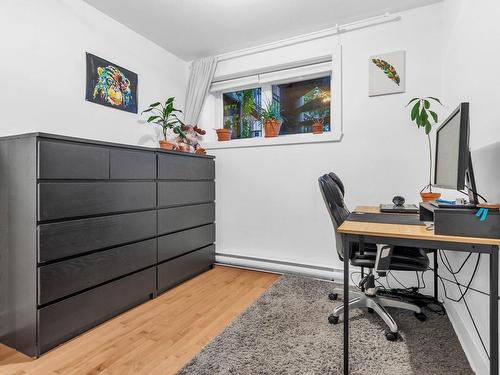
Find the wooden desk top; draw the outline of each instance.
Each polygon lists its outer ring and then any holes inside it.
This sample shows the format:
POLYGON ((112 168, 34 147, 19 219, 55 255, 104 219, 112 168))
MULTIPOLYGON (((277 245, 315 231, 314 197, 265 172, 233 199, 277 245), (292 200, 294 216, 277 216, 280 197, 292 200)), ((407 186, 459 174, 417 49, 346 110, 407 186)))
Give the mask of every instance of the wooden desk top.
MULTIPOLYGON (((356 234, 370 236, 376 236, 398 238, 403 238, 424 240, 476 244, 491 245, 500 246, 500 239, 483 238, 475 237, 466 237, 442 235, 435 235, 433 230, 427 230, 426 226, 412 225, 390 224, 350 221, 346 220, 338 229, 338 233, 351 234, 356 234)), ((357 206, 354 212, 376 213, 380 213, 379 208, 374 206, 357 206)))

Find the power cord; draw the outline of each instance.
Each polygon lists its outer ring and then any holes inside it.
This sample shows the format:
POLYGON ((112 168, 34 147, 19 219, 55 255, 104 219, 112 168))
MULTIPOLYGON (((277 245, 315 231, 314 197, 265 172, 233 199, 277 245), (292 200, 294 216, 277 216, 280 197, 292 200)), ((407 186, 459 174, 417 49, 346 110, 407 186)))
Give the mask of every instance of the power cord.
MULTIPOLYGON (((474 278, 477 271, 480 259, 480 252, 478 255, 475 267, 472 275, 470 280, 466 287, 465 291, 462 291, 462 286, 455 275, 459 272, 454 272, 448 258, 445 253, 441 250, 439 250, 440 257, 442 262, 445 267, 452 275, 455 282, 454 282, 458 288, 461 296, 458 300, 448 296, 446 288, 442 278, 438 274, 438 277, 441 282, 446 298, 452 301, 457 302, 463 301, 469 316, 472 322, 477 335, 479 338, 482 346, 489 360, 490 356, 480 332, 474 319, 466 299, 465 298, 466 293, 471 290, 470 286, 474 278), (446 264, 443 260, 441 253, 443 253, 446 260, 446 264)), ((463 266, 469 257, 467 257, 460 268, 460 271, 463 267, 463 266)))

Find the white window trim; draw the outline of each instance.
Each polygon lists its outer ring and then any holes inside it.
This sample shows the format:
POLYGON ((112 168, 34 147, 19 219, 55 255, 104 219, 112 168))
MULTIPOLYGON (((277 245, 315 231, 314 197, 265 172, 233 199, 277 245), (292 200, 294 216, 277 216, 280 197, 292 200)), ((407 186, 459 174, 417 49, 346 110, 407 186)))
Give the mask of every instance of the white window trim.
MULTIPOLYGON (((327 73, 331 74, 331 91, 332 95, 331 106, 331 130, 322 134, 314 134, 310 133, 283 135, 276 137, 264 138, 264 127, 262 130, 263 136, 254 138, 235 139, 228 141, 223 141, 201 142, 202 146, 208 150, 235 148, 258 147, 281 145, 314 143, 331 142, 338 142, 342 140, 343 134, 342 107, 342 49, 340 44, 337 44, 332 54, 332 59, 329 65, 324 65, 323 70, 314 69, 311 75, 304 74, 304 68, 297 69, 297 74, 293 79, 293 74, 289 74, 295 70, 291 69, 282 73, 276 72, 277 80, 272 82, 272 84, 304 80, 315 77, 319 77, 323 74, 327 73), (278 79, 281 73, 285 79, 282 80, 278 79)), ((260 84, 259 80, 254 78, 244 77, 234 80, 234 85, 232 88, 229 82, 212 89, 215 96, 215 121, 216 127, 223 123, 223 105, 222 98, 223 92, 260 87, 262 88, 262 98, 271 98, 271 80, 265 79, 266 83, 260 84)))

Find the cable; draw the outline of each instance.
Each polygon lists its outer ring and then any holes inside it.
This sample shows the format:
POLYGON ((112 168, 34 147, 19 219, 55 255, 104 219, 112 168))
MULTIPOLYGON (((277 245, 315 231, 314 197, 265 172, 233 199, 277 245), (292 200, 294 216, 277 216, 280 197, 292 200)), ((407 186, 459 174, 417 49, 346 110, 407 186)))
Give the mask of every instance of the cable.
MULTIPOLYGON (((443 280, 453 284, 463 286, 461 287, 465 287, 467 286, 459 282, 458 284, 454 281, 440 275, 437 276, 437 277, 443 280)), ((471 287, 469 287, 469 290, 482 294, 486 296, 490 296, 490 294, 481 290, 471 287)), ((428 270, 433 271, 435 270, 431 267, 429 267, 428 270)), ((498 298, 500 301, 500 296, 498 298)))
POLYGON ((447 257, 446 253, 441 250, 439 250, 439 255, 442 262, 445 267, 452 275, 455 280, 460 291, 461 296, 458 300, 450 297, 447 294, 446 288, 445 290, 444 288, 446 298, 455 302, 460 302, 465 296, 465 295, 468 291, 477 271, 481 255, 479 252, 478 255, 475 267, 471 277, 468 283, 464 292, 462 293, 460 286, 457 284, 460 284, 456 278, 456 272, 452 270, 451 265, 448 258, 447 257), (443 254, 444 254, 446 260, 446 264, 443 259, 443 254))
MULTIPOLYGON (((486 198, 485 198, 480 194, 476 191, 475 191, 468 186, 464 186, 471 191, 479 197, 483 199, 486 204, 487 202, 486 198)), ((461 190, 456 190, 459 192, 465 195, 469 196, 469 194, 468 193, 461 190)))
MULTIPOLYGON (((441 277, 437 276, 440 280, 444 290, 446 298, 456 302, 463 300, 467 311, 470 318, 473 324, 475 330, 480 340, 482 346, 489 360, 490 356, 476 323, 473 317, 468 304, 465 298, 465 295, 469 289, 472 281, 476 273, 480 258, 481 253, 479 253, 475 268, 472 276, 465 291, 462 293, 462 288, 457 278, 455 273, 451 273, 453 277, 461 295, 460 299, 456 300, 448 297, 444 283, 441 277)), ((444 254, 448 265, 444 267, 452 270, 451 266, 445 252, 444 254)), ((440 249, 440 257, 442 261, 441 252, 442 252, 440 249)))

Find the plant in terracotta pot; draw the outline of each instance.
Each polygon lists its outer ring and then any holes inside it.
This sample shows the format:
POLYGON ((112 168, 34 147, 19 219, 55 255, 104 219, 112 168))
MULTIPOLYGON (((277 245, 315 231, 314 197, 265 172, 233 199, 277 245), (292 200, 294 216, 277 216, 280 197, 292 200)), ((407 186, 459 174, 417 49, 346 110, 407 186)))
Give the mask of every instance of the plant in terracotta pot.
POLYGON ((416 124, 418 128, 423 128, 427 137, 429 152, 429 183, 423 187, 420 193, 421 197, 424 202, 433 201, 439 198, 442 194, 432 191, 432 169, 433 165, 432 154, 432 144, 430 135, 433 124, 438 124, 438 114, 431 109, 431 102, 437 103, 442 105, 440 99, 433 97, 426 97, 424 98, 414 98, 405 106, 407 107, 413 104, 410 114, 412 122, 416 124))
POLYGON ((279 134, 283 120, 283 116, 281 114, 279 101, 272 100, 265 103, 264 107, 259 110, 264 126, 265 133, 265 137, 277 137, 279 134))
POLYGON ((182 113, 182 111, 174 108, 174 97, 169 97, 164 103, 158 102, 153 103, 145 110, 140 114, 149 113, 150 115, 147 120, 148 123, 156 124, 162 128, 163 135, 164 139, 159 142, 161 148, 169 150, 175 149, 175 143, 169 142, 167 137, 169 129, 177 135, 184 136, 181 126, 184 124, 182 122, 175 113, 176 112, 182 113))
POLYGON ((219 141, 227 141, 231 140, 232 132, 232 123, 229 119, 224 122, 224 126, 223 128, 215 129, 217 134, 218 140, 219 141))
POLYGON ((313 134, 322 134, 324 130, 324 125, 325 117, 326 119, 330 112, 326 109, 318 109, 312 112, 312 116, 309 119, 313 121, 312 130, 313 134))

